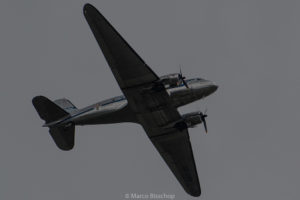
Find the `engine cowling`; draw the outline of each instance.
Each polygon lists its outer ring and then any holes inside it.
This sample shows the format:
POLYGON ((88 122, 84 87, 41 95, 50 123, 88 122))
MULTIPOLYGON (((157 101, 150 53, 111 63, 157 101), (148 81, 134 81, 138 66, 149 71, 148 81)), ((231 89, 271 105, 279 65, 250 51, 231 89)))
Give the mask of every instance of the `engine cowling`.
POLYGON ((183 120, 189 128, 192 127, 196 126, 198 124, 202 123, 202 121, 201 112, 191 112, 193 113, 189 113, 182 116, 183 118, 183 120))
POLYGON ((178 86, 182 81, 180 77, 180 74, 178 73, 173 73, 175 74, 170 74, 160 77, 160 81, 166 86, 171 87, 178 86))
POLYGON ((207 127, 205 118, 208 116, 199 111, 200 112, 194 112, 183 115, 182 116, 182 120, 176 123, 174 127, 178 128, 179 130, 183 130, 183 129, 195 127, 198 124, 203 123, 206 132, 207 134, 207 127))

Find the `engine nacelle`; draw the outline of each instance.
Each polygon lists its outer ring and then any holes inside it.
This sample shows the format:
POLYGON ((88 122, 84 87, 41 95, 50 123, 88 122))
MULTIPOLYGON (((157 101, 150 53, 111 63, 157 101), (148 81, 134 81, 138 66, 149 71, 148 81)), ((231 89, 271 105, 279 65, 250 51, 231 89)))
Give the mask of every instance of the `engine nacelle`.
POLYGON ((203 115, 201 118, 201 113, 203 112, 191 112, 193 113, 189 113, 182 115, 182 119, 179 121, 175 123, 174 127, 180 129, 178 130, 183 130, 187 128, 191 128, 197 126, 195 125, 199 124, 203 122, 203 115))
POLYGON ((186 125, 188 128, 196 126, 198 124, 202 123, 202 118, 200 113, 202 112, 191 112, 193 113, 188 113, 182 116, 183 117, 183 121, 186 125))
POLYGON ((174 87, 179 85, 182 81, 180 77, 180 74, 178 73, 173 73, 175 74, 170 74, 160 77, 160 80, 165 86, 170 87, 174 87))
POLYGON ((176 128, 180 130, 181 131, 188 128, 192 128, 194 127, 198 124, 203 123, 205 130, 206 134, 207 132, 207 126, 205 118, 207 117, 206 111, 205 113, 200 112, 202 111, 198 111, 196 112, 189 113, 182 115, 181 119, 171 123, 164 126, 164 128, 168 129, 171 128, 176 128))

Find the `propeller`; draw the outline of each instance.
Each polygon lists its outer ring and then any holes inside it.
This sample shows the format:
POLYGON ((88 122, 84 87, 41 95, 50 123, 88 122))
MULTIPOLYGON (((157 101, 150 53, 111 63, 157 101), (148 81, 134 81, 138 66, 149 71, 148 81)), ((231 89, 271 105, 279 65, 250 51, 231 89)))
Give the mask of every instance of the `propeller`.
POLYGON ((207 110, 205 110, 204 115, 201 111, 200 113, 201 114, 199 114, 204 126, 206 133, 208 132, 207 127, 206 120, 205 119, 208 115, 206 113, 207 110))
POLYGON ((180 74, 179 72, 178 77, 183 83, 186 87, 187 88, 189 88, 188 85, 185 80, 187 78, 182 75, 181 66, 180 68, 180 74))

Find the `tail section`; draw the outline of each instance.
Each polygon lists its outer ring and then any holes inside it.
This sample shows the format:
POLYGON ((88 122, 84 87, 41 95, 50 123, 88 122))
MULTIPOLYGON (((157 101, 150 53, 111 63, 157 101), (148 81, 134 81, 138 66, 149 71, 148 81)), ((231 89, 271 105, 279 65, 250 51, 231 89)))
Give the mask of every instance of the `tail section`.
MULTIPOLYGON (((40 117, 48 124, 68 116, 72 109, 77 109, 71 102, 65 99, 56 100, 56 102, 52 102, 47 98, 42 96, 38 96, 33 98, 32 102, 40 117), (71 107, 69 106, 72 105, 71 107)), ((48 127, 50 128, 49 132, 57 146, 62 150, 71 150, 74 146, 75 125, 73 124, 67 124, 69 125, 59 126, 52 126, 48 127)))

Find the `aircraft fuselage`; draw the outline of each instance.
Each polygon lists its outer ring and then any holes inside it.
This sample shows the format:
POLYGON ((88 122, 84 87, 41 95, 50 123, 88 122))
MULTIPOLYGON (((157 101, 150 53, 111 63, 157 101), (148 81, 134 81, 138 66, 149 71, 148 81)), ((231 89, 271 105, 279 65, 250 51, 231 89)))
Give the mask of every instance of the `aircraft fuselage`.
MULTIPOLYGON (((81 109, 81 112, 78 112, 66 119, 62 121, 62 124, 66 124, 71 122, 77 125, 100 124, 116 123, 125 122, 137 122, 132 111, 128 108, 127 104, 128 104, 126 97, 123 95, 121 95, 102 101, 81 109)), ((211 81, 205 80, 200 78, 196 78, 187 80, 188 88, 183 84, 181 84, 175 87, 167 88, 167 91, 170 96, 172 100, 173 106, 177 108, 185 105, 208 96, 217 90, 218 86, 211 81)))

